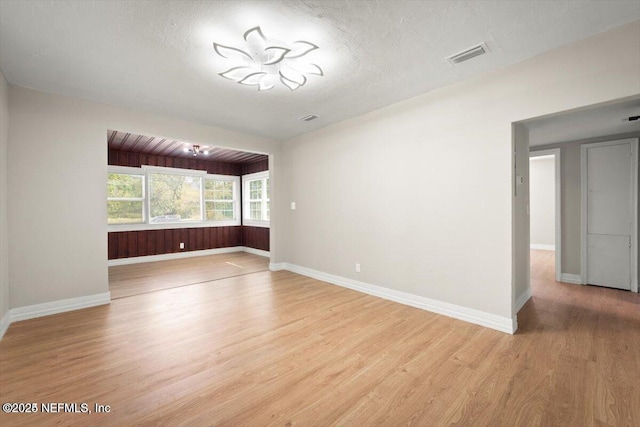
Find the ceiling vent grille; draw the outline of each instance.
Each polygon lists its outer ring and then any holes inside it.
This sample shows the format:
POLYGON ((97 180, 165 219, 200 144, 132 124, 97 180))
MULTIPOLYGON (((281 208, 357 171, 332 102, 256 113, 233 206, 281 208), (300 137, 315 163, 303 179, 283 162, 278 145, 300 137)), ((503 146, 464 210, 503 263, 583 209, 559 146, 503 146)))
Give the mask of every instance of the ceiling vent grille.
POLYGON ((311 121, 317 118, 318 118, 318 116, 313 114, 308 114, 310 115, 305 115, 307 116, 300 117, 300 120, 305 121, 311 121))
POLYGON ((484 42, 479 44, 447 58, 450 63, 454 65, 467 61, 473 58, 484 54, 489 51, 485 43, 484 42))

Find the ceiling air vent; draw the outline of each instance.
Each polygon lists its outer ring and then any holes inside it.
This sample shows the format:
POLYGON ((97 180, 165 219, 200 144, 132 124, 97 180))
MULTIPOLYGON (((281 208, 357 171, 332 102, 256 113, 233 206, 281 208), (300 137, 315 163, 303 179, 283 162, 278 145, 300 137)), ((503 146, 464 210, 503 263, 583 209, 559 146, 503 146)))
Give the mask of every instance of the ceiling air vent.
POLYGON ((447 58, 450 63, 454 65, 464 62, 473 58, 484 54, 489 51, 485 43, 484 42, 479 44, 447 58))
POLYGON ((318 116, 313 114, 308 114, 310 115, 305 115, 307 116, 300 117, 300 120, 305 121, 311 121, 317 118, 318 118, 318 116))

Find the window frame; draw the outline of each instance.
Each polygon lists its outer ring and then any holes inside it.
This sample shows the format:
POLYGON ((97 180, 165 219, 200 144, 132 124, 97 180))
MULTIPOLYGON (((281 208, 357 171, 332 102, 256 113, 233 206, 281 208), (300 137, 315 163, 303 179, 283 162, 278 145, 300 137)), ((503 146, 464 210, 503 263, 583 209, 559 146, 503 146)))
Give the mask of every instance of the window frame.
POLYGON ((111 173, 143 176, 143 222, 126 224, 107 224, 108 231, 134 231, 164 229, 189 228, 236 226, 242 225, 240 210, 240 177, 233 175, 221 175, 209 174, 202 170, 174 168, 144 165, 140 167, 113 166, 109 164, 107 175, 111 173), (170 222, 150 223, 151 201, 150 183, 149 174, 168 174, 186 176, 196 176, 201 178, 200 195, 200 220, 187 220, 176 222, 170 222), (235 220, 224 221, 206 220, 205 203, 205 179, 228 181, 234 182, 233 196, 235 220))
POLYGON ((250 218, 250 203, 255 201, 258 199, 250 199, 250 195, 249 182, 258 180, 262 181, 261 213, 262 218, 266 218, 267 206, 270 201, 270 197, 271 189, 269 188, 271 184, 270 175, 269 171, 255 173, 242 176, 243 193, 242 198, 243 207, 242 222, 243 225, 259 227, 270 228, 270 219, 255 220, 250 218))
POLYGON ((202 201, 202 217, 204 222, 210 223, 214 223, 218 226, 230 226, 241 225, 241 216, 240 205, 241 203, 239 195, 240 178, 239 176, 207 174, 203 180, 202 201), (206 220, 206 201, 215 202, 229 202, 228 200, 208 199, 205 198, 205 181, 207 180, 231 182, 233 183, 233 198, 231 201, 233 204, 233 208, 235 219, 226 221, 206 220))
POLYGON ((142 198, 136 198, 109 197, 107 196, 107 206, 109 201, 121 201, 142 202, 142 218, 143 222, 112 224, 108 224, 108 211, 107 214, 107 225, 110 227, 127 227, 144 225, 147 215, 146 211, 147 209, 146 203, 147 193, 147 176, 139 168, 135 168, 118 166, 109 167, 107 175, 107 185, 109 181, 108 176, 109 174, 141 176, 143 181, 142 184, 142 198))

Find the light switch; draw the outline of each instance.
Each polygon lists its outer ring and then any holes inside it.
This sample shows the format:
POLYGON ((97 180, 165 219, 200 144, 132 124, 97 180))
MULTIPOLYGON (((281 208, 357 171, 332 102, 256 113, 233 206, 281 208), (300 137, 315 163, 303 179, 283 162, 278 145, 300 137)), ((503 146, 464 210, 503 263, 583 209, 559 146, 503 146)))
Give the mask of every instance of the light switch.
POLYGON ((296 202, 291 202, 290 204, 290 208, 291 210, 295 210, 296 208, 296 202))

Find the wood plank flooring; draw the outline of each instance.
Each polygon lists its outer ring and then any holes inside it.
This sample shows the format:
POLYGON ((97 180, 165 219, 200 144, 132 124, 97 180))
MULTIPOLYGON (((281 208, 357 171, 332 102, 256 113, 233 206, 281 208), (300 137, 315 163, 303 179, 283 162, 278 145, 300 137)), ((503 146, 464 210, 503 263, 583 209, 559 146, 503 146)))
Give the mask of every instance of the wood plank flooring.
POLYGON ((538 250, 533 253, 533 297, 519 314, 520 331, 513 336, 352 291, 287 272, 262 272, 114 300, 110 305, 15 323, 0 343, 0 402, 84 402, 111 405, 111 413, 73 414, 0 414, 0 426, 92 425, 119 426, 143 425, 228 426, 367 426, 372 425, 473 426, 640 426, 640 296, 624 291, 557 283, 553 280, 553 255, 538 250))
POLYGON ((243 252, 233 252, 220 254, 171 260, 116 266, 109 267, 109 286, 112 298, 119 298, 204 282, 251 273, 269 270, 269 258, 243 252))

